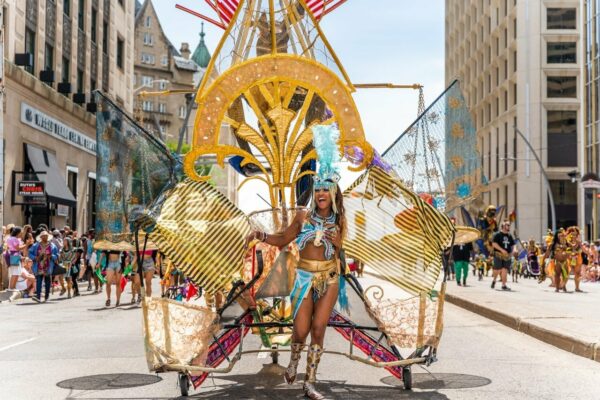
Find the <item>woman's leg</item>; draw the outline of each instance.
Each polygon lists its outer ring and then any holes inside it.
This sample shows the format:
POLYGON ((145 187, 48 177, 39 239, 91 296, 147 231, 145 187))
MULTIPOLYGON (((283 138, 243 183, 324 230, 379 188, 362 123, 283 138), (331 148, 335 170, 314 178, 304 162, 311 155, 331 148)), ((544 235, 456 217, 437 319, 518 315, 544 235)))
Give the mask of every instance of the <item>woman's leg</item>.
POLYGON ((154 269, 150 271, 144 273, 145 287, 145 291, 146 297, 151 297, 152 293, 152 280, 154 273, 154 269))
POLYGON ((574 279, 575 283, 575 291, 577 292, 581 292, 580 288, 580 284, 582 272, 582 266, 580 265, 575 265, 573 268, 574 279))
POLYGON ((311 330, 311 345, 316 344, 323 346, 325 332, 327 327, 327 324, 338 298, 338 284, 329 285, 324 295, 315 303, 314 308, 311 330))
POLYGON ((120 303, 120 299, 122 291, 121 288, 121 275, 122 277, 121 271, 117 271, 115 274, 116 294, 116 305, 118 306, 120 303))
POLYGON ((111 292, 112 284, 114 276, 114 272, 111 268, 107 268, 106 273, 107 271, 106 280, 106 293, 107 297, 106 306, 109 306, 110 304, 111 292))
POLYGON ((41 299, 41 294, 43 278, 43 275, 36 275, 36 297, 38 300, 41 299))
MULTIPOLYGON (((9 280, 9 289, 13 290, 17 287, 16 286, 18 279, 18 275, 10 275, 9 280)), ((10 271, 10 267, 8 270, 10 271)))
POLYGON ((76 273, 71 275, 71 281, 73 289, 73 296, 79 296, 79 291, 78 284, 77 279, 78 281, 78 273, 77 275, 76 273))
POLYGON ((285 372, 284 377, 288 384, 292 384, 295 380, 297 373, 297 369, 301 356, 302 349, 304 348, 306 339, 309 333, 310 333, 313 309, 312 290, 310 290, 307 296, 302 302, 294 320, 292 338, 290 362, 285 372))
POLYGON ((308 351, 306 373, 304 385, 305 394, 309 399, 318 400, 324 399, 323 395, 317 391, 315 387, 317 371, 321 356, 323 352, 323 343, 327 324, 338 297, 338 284, 333 284, 328 287, 325 293, 314 305, 313 317, 311 329, 311 345, 308 351))

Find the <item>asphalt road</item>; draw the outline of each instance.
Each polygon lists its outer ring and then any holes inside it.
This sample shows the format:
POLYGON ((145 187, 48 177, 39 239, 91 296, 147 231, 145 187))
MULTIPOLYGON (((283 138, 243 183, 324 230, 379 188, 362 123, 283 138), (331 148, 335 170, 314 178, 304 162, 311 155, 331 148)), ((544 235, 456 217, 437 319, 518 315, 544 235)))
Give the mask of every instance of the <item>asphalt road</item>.
MULTIPOLYGON (((170 399, 179 396, 175 373, 156 375, 148 372, 144 354, 141 311, 138 307, 103 308, 104 295, 87 295, 71 300, 56 299, 38 306, 27 300, 0 305, 0 399, 170 399)), ((381 370, 334 356, 325 356, 319 370, 320 386, 328 397, 334 399, 488 399, 494 397, 505 399, 600 399, 600 364, 568 353, 451 305, 447 304, 444 333, 438 355, 439 361, 426 370, 419 367, 413 367, 414 391, 403 391, 402 383, 381 370)), ((199 390, 190 393, 193 399, 301 399, 300 383, 289 387, 282 382, 283 367, 270 364, 270 359, 249 355, 240 361, 230 375, 209 378, 199 390)), ((326 338, 326 347, 331 350, 347 350, 347 343, 332 329, 326 338)), ((245 349, 259 347, 257 336, 248 335, 245 349)), ((288 356, 282 354, 280 364, 287 364, 288 356)), ((374 283, 373 278, 364 278, 364 285, 374 283)), ((395 294, 388 288, 388 296, 395 294)))

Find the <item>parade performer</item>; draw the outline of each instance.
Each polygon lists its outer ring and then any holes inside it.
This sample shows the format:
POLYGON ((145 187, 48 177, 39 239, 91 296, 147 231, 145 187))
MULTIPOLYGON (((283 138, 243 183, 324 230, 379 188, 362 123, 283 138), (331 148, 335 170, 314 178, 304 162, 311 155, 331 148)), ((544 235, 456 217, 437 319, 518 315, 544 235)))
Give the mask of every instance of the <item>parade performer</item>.
POLYGON ((558 292, 562 290, 567 293, 566 284, 569 271, 569 254, 566 231, 561 227, 554 236, 553 242, 548 248, 545 255, 545 259, 551 259, 554 267, 554 283, 555 291, 558 292))
POLYGON ((273 246, 283 247, 295 240, 300 252, 300 258, 297 268, 295 281, 291 296, 294 321, 292 337, 290 364, 285 371, 285 380, 289 385, 296 380, 297 368, 307 336, 311 333, 311 343, 308 351, 305 381, 303 387, 306 396, 311 399, 324 399, 315 386, 317 370, 323 350, 324 337, 328 321, 335 304, 339 301, 341 308, 347 308, 347 300, 339 257, 346 228, 346 222, 343 203, 343 195, 338 185, 339 175, 336 164, 339 160, 337 141, 339 133, 337 129, 327 126, 317 126, 313 128, 314 144, 317 151, 319 162, 318 174, 314 180, 312 206, 310 210, 298 212, 290 226, 281 234, 274 235, 256 231, 250 234, 248 241, 259 240, 273 246))
POLYGON ((550 287, 554 287, 554 266, 551 260, 545 256, 548 249, 551 247, 554 239, 554 233, 549 229, 544 239, 544 243, 545 247, 543 247, 541 252, 540 271, 540 275, 537 283, 541 283, 545 281, 547 276, 550 276, 552 282, 550 287))
POLYGON ((511 266, 512 255, 515 242, 514 238, 510 233, 510 222, 506 219, 501 225, 501 231, 494 235, 492 244, 494 251, 493 278, 491 286, 492 290, 495 287, 496 279, 499 274, 501 275, 502 286, 502 290, 510 290, 510 288, 506 285, 508 272, 511 266))
MULTIPOLYGON (((569 270, 573 273, 575 284, 575 292, 582 292, 580 289, 581 272, 581 268, 583 263, 582 256, 582 246, 580 232, 579 228, 576 226, 571 226, 566 231, 569 255, 569 270)), ((568 280, 568 274, 567 277, 568 280)))
MULTIPOLYGON (((478 226, 481 232, 481 237, 485 248, 490 254, 494 253, 494 247, 492 241, 494 235, 498 230, 498 225, 496 219, 496 207, 490 204, 486 209, 484 215, 480 216, 478 222, 478 226)), ((485 249, 481 249, 482 251, 485 249)))
POLYGON ((527 261, 531 272, 538 271, 541 276, 543 268, 540 267, 540 259, 541 251, 536 242, 534 238, 530 238, 528 242, 527 253, 527 261))
POLYGON ((475 265, 477 272, 479 281, 483 280, 484 271, 485 272, 487 272, 486 257, 482 254, 480 254, 476 256, 475 260, 475 265))

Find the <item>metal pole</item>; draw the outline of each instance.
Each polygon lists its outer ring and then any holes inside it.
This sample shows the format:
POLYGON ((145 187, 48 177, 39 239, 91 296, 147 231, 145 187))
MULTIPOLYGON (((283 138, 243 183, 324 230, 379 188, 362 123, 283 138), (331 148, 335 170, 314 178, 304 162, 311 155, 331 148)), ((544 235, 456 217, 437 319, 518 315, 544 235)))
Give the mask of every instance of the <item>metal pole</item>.
POLYGON ((178 143, 177 150, 176 149, 177 154, 181 154, 183 143, 184 136, 187 130, 188 124, 189 119, 193 110, 194 104, 194 98, 190 95, 186 95, 186 100, 187 104, 186 113, 183 124, 180 130, 178 143))
POLYGON ((551 212, 552 228, 553 232, 556 231, 556 220, 554 200, 551 188, 549 179, 541 161, 537 153, 527 139, 515 125, 514 127, 515 131, 523 140, 532 153, 534 157, 539 165, 546 184, 547 190, 550 206, 551 212))

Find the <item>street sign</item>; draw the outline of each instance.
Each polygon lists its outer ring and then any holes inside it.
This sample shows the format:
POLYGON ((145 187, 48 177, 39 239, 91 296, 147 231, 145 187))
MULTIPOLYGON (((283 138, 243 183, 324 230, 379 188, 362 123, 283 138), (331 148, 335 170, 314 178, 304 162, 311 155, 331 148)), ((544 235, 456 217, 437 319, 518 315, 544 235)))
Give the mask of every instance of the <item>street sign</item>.
POLYGON ((25 197, 41 197, 45 196, 45 189, 44 182, 40 181, 18 181, 18 195, 25 197))

